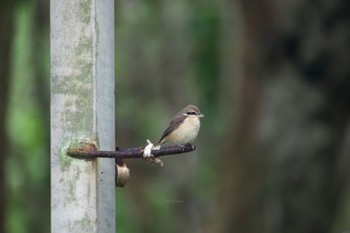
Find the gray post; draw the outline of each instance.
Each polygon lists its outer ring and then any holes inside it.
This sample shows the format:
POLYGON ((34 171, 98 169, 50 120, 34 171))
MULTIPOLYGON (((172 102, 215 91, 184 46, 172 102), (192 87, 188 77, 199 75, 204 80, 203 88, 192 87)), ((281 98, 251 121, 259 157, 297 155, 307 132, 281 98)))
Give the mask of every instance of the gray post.
POLYGON ((79 232, 115 232, 115 168, 113 159, 100 159, 92 161, 88 161, 72 158, 66 155, 66 150, 70 145, 80 143, 95 143, 100 150, 114 150, 115 138, 114 67, 114 0, 51 0, 51 232, 56 233, 68 232, 72 233, 79 232))

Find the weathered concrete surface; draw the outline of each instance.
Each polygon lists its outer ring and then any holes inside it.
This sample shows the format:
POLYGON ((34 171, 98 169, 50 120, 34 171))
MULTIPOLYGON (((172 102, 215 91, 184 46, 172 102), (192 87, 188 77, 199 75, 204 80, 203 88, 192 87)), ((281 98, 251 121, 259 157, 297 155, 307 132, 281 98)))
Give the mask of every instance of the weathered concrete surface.
POLYGON ((89 162, 68 157, 65 152, 68 146, 73 143, 95 142, 100 150, 113 150, 115 141, 114 96, 114 0, 77 0, 73 1, 61 0, 51 0, 51 209, 51 229, 52 233, 59 232, 115 232, 115 214, 114 161, 110 159, 103 159, 89 162))

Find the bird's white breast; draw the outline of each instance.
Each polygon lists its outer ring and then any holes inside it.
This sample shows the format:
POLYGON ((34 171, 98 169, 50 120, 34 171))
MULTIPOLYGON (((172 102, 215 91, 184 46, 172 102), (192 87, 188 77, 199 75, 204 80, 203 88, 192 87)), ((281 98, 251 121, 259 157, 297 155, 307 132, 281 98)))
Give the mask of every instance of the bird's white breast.
POLYGON ((196 116, 188 116, 184 121, 177 129, 172 132, 171 138, 169 138, 173 143, 185 145, 186 144, 192 143, 196 138, 198 134, 200 127, 200 121, 198 117, 196 116))

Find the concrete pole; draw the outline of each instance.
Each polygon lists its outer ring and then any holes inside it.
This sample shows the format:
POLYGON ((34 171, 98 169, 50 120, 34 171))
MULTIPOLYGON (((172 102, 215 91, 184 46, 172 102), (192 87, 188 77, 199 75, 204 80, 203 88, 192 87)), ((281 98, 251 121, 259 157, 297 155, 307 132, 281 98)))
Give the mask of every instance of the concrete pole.
POLYGON ((67 232, 76 233, 115 232, 115 168, 113 159, 101 159, 88 161, 72 158, 66 155, 67 148, 73 144, 90 143, 95 143, 99 150, 114 150, 115 144, 114 50, 114 0, 51 0, 51 233, 58 233, 67 232))

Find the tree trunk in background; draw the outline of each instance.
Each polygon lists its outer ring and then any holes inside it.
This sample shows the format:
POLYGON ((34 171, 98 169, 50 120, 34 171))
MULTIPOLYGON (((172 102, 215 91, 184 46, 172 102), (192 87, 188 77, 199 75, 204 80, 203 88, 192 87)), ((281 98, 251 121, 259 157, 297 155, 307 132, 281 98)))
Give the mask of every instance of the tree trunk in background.
MULTIPOLYGON (((257 232, 262 232, 263 226, 263 216, 262 212, 263 194, 263 179, 265 166, 255 136, 260 115, 261 95, 263 86, 260 78, 264 64, 261 62, 262 58, 258 56, 264 50, 264 46, 269 38, 267 31, 270 24, 270 7, 266 2, 254 1, 253 3, 245 1, 237 1, 234 3, 228 1, 226 8, 231 9, 242 8, 241 16, 243 31, 235 27, 239 32, 245 34, 232 39, 234 43, 243 39, 244 48, 235 48, 233 43, 231 50, 233 54, 238 52, 243 54, 234 56, 243 57, 243 59, 240 63, 242 67, 232 64, 230 65, 237 68, 233 70, 228 75, 234 80, 231 85, 227 85, 224 88, 232 90, 226 92, 231 93, 231 104, 234 109, 234 115, 231 130, 227 132, 222 142, 223 147, 219 153, 224 156, 220 160, 221 168, 218 195, 218 205, 217 210, 213 215, 206 232, 238 232, 242 233, 257 232), (241 73, 241 77, 236 75, 241 73), (241 69, 240 73, 237 69, 241 69)), ((233 22, 227 23, 225 31, 231 30, 229 25, 237 25, 237 16, 229 17, 233 22)), ((231 62, 237 62, 241 58, 234 60, 230 59, 231 62)))
POLYGON ((5 1, 1 1, 0 4, 0 81, 1 79, 0 86, 0 232, 5 232, 5 223, 6 199, 6 195, 5 170, 4 168, 8 151, 7 144, 8 141, 6 129, 6 116, 8 100, 8 95, 9 83, 11 75, 11 50, 13 31, 13 17, 14 1, 10 0, 5 1))

